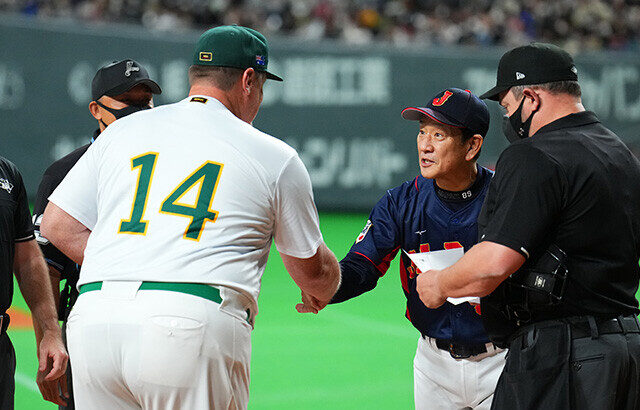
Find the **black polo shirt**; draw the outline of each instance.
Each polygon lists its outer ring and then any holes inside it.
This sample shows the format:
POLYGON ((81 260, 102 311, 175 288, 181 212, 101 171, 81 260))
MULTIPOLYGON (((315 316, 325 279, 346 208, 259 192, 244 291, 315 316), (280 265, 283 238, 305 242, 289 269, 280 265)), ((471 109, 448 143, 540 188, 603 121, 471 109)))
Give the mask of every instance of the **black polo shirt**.
POLYGON ((5 312, 11 305, 13 293, 13 278, 14 244, 34 239, 34 235, 25 187, 20 173, 14 164, 4 158, 0 157, 0 284, 0 313, 5 312))
MULTIPOLYGON (((72 306, 78 295, 76 287, 79 276, 80 267, 74 262, 54 246, 44 237, 40 233, 40 224, 45 210, 48 203, 48 198, 63 180, 67 174, 87 150, 92 143, 88 143, 73 151, 64 157, 54 162, 45 170, 37 192, 34 208, 34 214, 33 218, 35 227, 36 236, 45 259, 48 264, 59 272, 62 279, 67 281, 62 295, 60 301, 60 306, 58 310, 60 320, 66 320, 72 306)), ((96 130, 91 141, 95 140, 98 136, 100 132, 96 130)))
POLYGON ((534 314, 533 321, 580 315, 610 316, 624 314, 638 314, 638 302, 635 297, 640 278, 640 162, 616 135, 601 124, 594 113, 588 111, 569 115, 544 126, 534 136, 512 143, 501 155, 496 166, 496 171, 478 221, 481 240, 495 242, 516 250, 528 258, 542 252, 553 242, 568 254, 569 279, 564 300, 555 308, 534 314))
POLYGON ((48 202, 48 198, 61 182, 69 171, 86 151, 90 144, 86 144, 55 162, 45 170, 37 192, 34 208, 34 222, 38 241, 47 263, 61 273, 63 279, 69 279, 65 274, 73 271, 77 274, 76 264, 56 248, 45 238, 40 235, 39 230, 41 221, 48 202))

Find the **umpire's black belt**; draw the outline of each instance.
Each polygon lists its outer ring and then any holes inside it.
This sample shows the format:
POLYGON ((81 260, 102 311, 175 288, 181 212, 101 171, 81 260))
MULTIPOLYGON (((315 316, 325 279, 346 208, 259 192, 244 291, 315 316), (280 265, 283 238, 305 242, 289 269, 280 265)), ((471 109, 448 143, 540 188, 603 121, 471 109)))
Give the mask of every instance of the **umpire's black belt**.
POLYGON ((533 323, 523 327, 516 331, 509 339, 510 342, 528 332, 535 332, 536 328, 546 326, 545 323, 556 322, 560 322, 568 324, 571 330, 571 339, 578 339, 588 337, 595 339, 601 335, 612 334, 640 333, 640 325, 636 316, 620 316, 608 319, 598 318, 591 316, 580 316, 578 317, 573 317, 554 319, 533 323))
MULTIPOLYGON (((198 283, 186 283, 164 282, 155 282, 143 281, 138 290, 159 290, 170 291, 188 294, 204 298, 217 303, 221 303, 222 299, 220 295, 220 291, 216 288, 206 284, 198 283)), ((103 282, 92 282, 80 286, 79 291, 79 295, 90 291, 101 290, 103 282)))
POLYGON ((600 335, 608 334, 627 333, 640 333, 640 325, 636 316, 622 316, 606 320, 599 320, 585 316, 587 317, 569 318, 565 320, 570 324, 572 339, 576 339, 588 337, 596 338, 600 335))
MULTIPOLYGON (((453 342, 449 340, 443 339, 439 339, 433 338, 437 347, 442 350, 449 352, 451 356, 455 359, 464 359, 488 352, 486 344, 462 344, 453 342)), ((425 339, 429 337, 423 334, 423 336, 425 339)))

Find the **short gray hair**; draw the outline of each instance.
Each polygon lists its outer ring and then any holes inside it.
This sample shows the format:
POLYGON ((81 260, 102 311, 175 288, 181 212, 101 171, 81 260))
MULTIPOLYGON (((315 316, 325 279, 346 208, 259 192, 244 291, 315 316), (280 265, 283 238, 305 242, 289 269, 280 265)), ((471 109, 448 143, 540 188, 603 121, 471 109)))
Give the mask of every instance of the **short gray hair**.
POLYGON ((518 99, 522 96, 525 88, 540 89, 547 91, 553 94, 567 94, 574 97, 579 98, 581 97, 581 88, 577 81, 557 81, 555 82, 551 82, 532 85, 520 85, 511 87, 511 90, 515 98, 518 99))
POLYGON ((192 65, 189 69, 188 74, 189 78, 189 82, 192 86, 195 82, 202 81, 206 81, 220 89, 225 91, 229 91, 243 74, 244 70, 230 67, 210 66, 192 65))

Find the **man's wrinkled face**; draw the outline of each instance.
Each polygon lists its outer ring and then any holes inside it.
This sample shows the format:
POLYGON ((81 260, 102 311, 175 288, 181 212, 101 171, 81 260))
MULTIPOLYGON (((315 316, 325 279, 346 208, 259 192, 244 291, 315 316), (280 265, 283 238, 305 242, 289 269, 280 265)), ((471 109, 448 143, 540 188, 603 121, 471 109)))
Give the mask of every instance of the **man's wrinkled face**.
POLYGON ((417 139, 417 143, 421 175, 426 178, 432 179, 441 177, 466 166, 468 162, 465 157, 468 151, 468 147, 462 141, 462 132, 460 129, 440 123, 427 117, 420 121, 420 127, 417 139))

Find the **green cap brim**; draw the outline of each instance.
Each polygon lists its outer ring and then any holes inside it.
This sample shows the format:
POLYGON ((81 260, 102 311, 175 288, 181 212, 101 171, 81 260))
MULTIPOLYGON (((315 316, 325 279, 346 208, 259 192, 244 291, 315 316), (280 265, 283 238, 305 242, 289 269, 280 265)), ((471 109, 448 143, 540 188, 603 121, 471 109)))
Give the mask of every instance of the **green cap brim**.
POLYGON ((278 76, 267 71, 265 71, 267 79, 269 79, 282 82, 283 80, 282 78, 278 76))

